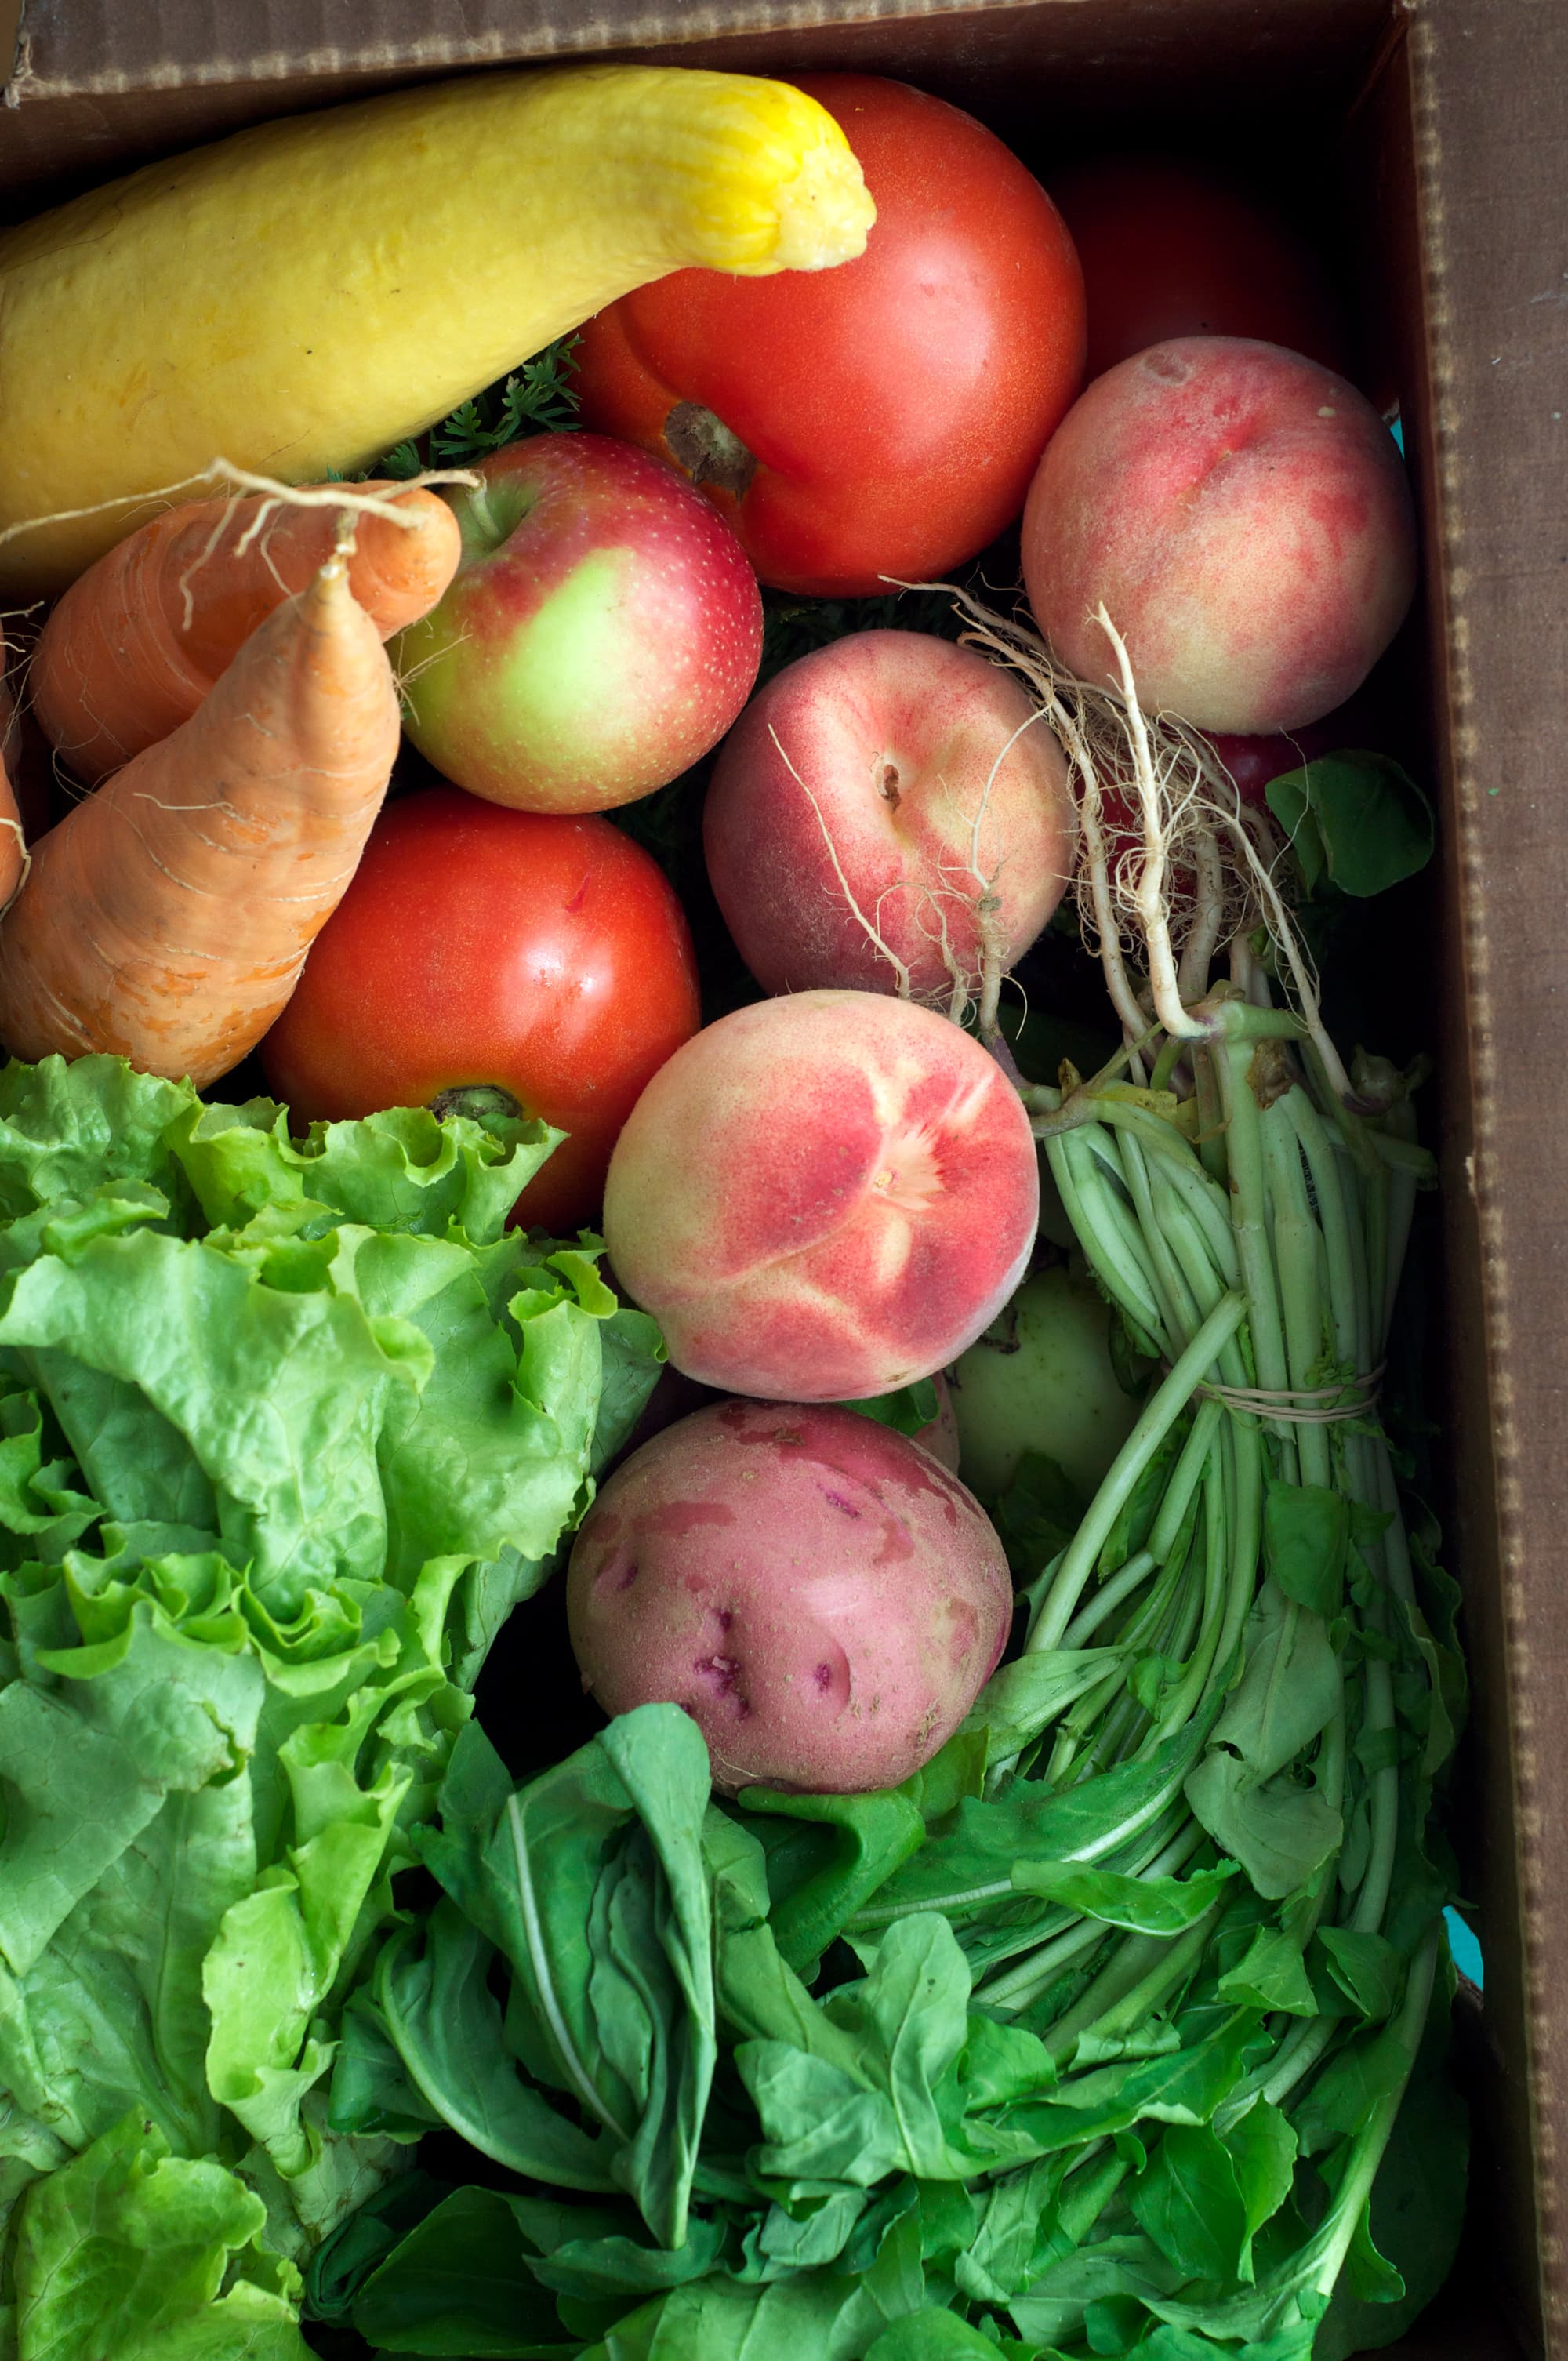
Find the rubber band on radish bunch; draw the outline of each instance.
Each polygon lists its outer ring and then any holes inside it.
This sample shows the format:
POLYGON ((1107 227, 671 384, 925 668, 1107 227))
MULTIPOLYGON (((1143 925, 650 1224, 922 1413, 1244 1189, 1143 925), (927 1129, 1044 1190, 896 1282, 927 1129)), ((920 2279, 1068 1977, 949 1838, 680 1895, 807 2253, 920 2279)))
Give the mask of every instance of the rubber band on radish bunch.
POLYGON ((1367 2201, 1441 1987, 1442 1879, 1425 1849, 1429 1803, 1463 1704, 1447 1582, 1407 1532, 1377 1391, 1417 1190, 1430 1179, 1404 1075, 1361 1053, 1347 1071, 1322 1026, 1315 977, 1292 914, 1291 862, 1267 815, 1245 808, 1209 744, 1177 719, 1143 714, 1124 646, 1102 609, 1122 682, 1120 694, 1064 676, 1036 635, 964 598, 969 639, 1025 678, 1072 763, 1081 802, 1079 909, 1124 1033, 1121 1056, 1088 1081, 1064 1067, 1058 1088, 1019 1083, 1081 1250, 1135 1345, 1165 1371, 1069 1545, 1029 1582, 1026 1652, 993 1677, 970 1720, 992 1740, 985 1797, 965 1806, 855 1922, 867 1937, 923 1907, 948 1911, 970 1961, 977 2004, 1042 2036, 1073 2092, 1117 2059, 1162 2060, 1171 2081, 1159 2145, 1105 2118, 1068 2159, 1054 2202, 1075 2235, 1014 2312, 1025 2333, 1077 2352, 1088 2300, 1116 2290, 1159 2322, 1284 2354, 1359 2350, 1315 2329, 1343 2273, 1350 2299, 1396 2300, 1403 2286, 1368 2229, 1367 2201), (1184 2285, 1203 2236, 1181 2229, 1181 2189, 1249 2224, 1224 2281, 1197 2302, 1184 2285), (1201 2092, 1201 2062, 1229 2048, 1232 2063, 1201 2092))

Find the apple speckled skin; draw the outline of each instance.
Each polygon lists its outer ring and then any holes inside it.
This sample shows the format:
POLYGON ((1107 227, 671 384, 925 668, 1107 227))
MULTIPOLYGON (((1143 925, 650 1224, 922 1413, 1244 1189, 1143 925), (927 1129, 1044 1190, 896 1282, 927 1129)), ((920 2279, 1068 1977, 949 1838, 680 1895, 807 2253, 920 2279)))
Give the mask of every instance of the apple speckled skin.
POLYGON ((603 435, 536 434, 479 461, 480 486, 451 493, 464 544, 456 577, 435 609, 394 642, 394 662, 404 683, 407 732, 420 752, 453 783, 489 800, 528 811, 575 814, 611 808, 664 785, 713 747, 742 708, 755 679, 762 651, 762 595, 736 533, 672 467, 603 435))

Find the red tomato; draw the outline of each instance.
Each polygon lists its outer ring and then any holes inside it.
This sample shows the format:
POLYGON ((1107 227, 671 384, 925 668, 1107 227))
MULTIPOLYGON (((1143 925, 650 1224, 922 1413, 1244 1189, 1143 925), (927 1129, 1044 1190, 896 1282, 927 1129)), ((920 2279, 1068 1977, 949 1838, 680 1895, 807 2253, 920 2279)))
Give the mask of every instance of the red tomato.
POLYGON ((585 424, 635 441, 681 467, 732 522, 763 582, 801 593, 863 596, 885 588, 883 578, 929 580, 977 553, 1019 513, 1036 459, 1083 380, 1083 297, 1078 262, 1058 214, 1037 182, 993 135, 956 108, 896 82, 839 73, 799 81, 844 126, 878 209, 865 255, 836 269, 751 279, 703 270, 682 270, 634 291, 587 323, 576 357, 585 424))
POLYGON ((612 1144, 647 1081, 700 1024, 695 962, 686 922, 670 886, 651 857, 604 818, 525 814, 444 787, 408 795, 381 814, 348 892, 313 945, 293 997, 260 1046, 269 1087, 302 1118, 353 1118, 392 1106, 428 1104, 465 1085, 494 1088, 570 1134, 519 1199, 515 1219, 555 1230, 572 1229, 597 1213, 612 1144))
POLYGON ((1076 243, 1084 275, 1088 314, 1088 376, 1091 379, 1135 353, 1171 337, 1207 333, 1256 338, 1304 354, 1344 375, 1346 335, 1341 309, 1318 258, 1282 220, 1223 179, 1197 167, 1157 157, 1108 157, 1053 175, 1052 192, 1076 243))

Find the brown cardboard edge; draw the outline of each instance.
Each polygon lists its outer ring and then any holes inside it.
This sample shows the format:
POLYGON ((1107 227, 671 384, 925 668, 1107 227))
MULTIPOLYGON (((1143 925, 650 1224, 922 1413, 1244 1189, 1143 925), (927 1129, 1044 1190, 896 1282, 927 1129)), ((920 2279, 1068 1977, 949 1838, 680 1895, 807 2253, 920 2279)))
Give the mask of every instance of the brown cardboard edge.
MULTIPOLYGON (((681 1, 668 7, 639 7, 634 0, 604 0, 596 7, 575 5, 553 22, 546 4, 531 25, 515 22, 465 36, 436 34, 422 38, 336 42, 310 48, 249 51, 242 40, 232 52, 175 58, 133 82, 123 69, 52 75, 38 72, 25 43, 19 44, 8 99, 13 105, 53 98, 119 94, 132 86, 145 89, 380 73, 424 74, 446 69, 512 62, 535 57, 598 54, 612 47, 666 47, 731 37, 780 35, 835 27, 846 11, 833 0, 781 0, 738 7, 724 0, 681 1)), ((855 18, 887 23, 972 13, 972 0, 855 0, 855 18)), ((0 0, 0 56, 12 45, 4 38, 6 13, 14 10, 19 26, 26 0, 0 0)), ((1036 0, 985 0, 993 10, 1027 9, 1036 0)))
POLYGON ((1437 1073, 1419 1093, 1422 1134, 1441 1153, 1441 1199, 1426 1210, 1406 1282, 1407 1301, 1436 1350, 1429 1409, 1444 1441, 1418 1486, 1439 1517, 1444 1561, 1464 1586, 1463 1632, 1471 1671, 1471 1711, 1450 1784, 1446 1829, 1457 1850, 1464 1913, 1484 1941, 1486 1993, 1462 1985, 1454 2023, 1454 2070, 1472 2114, 1472 2172, 1464 2240, 1453 2282, 1396 2348, 1400 2361, 1499 2361, 1503 2353, 1543 2351, 1525 1984, 1516 1850, 1513 1716, 1497 1514, 1494 1379, 1485 1347, 1490 1310, 1469 1174, 1475 1142, 1475 1068, 1494 1039, 1487 1008, 1477 1019, 1464 949, 1466 877, 1460 863, 1460 787, 1447 754, 1455 725, 1449 644, 1464 630, 1445 572, 1466 520, 1461 481, 1441 465, 1455 436, 1451 402, 1441 417, 1435 386, 1464 352, 1465 318, 1455 319, 1432 273, 1431 183, 1438 173, 1429 88, 1418 85, 1412 13, 1396 11, 1346 121, 1346 195, 1357 220, 1376 220, 1380 233, 1346 249, 1364 331, 1398 400, 1426 559, 1423 597, 1390 661, 1400 687, 1429 719, 1430 743, 1411 738, 1408 753, 1442 804, 1437 859, 1406 912, 1419 935, 1395 950, 1394 1004, 1409 1045, 1436 1053, 1437 1073))
MULTIPOLYGON (((1475 1356, 1462 1375, 1474 1398, 1459 1433, 1467 1506, 1463 1554, 1470 1617, 1486 1623, 1495 1692, 1479 1697, 1492 1899, 1486 2002, 1493 2046, 1525 2119, 1508 2125, 1496 2244, 1488 2257, 1530 2349, 1559 2356, 1568 2347, 1568 2264, 1563 2241, 1563 2051, 1568 2043, 1568 1744, 1563 1734, 1568 1609, 1562 1580, 1563 1400, 1568 1390, 1568 1350, 1553 1264, 1562 1190, 1541 1180, 1568 1170, 1568 1115, 1552 1091, 1527 1088, 1553 987, 1564 966, 1560 923, 1565 862, 1524 792, 1556 776, 1547 685, 1568 663, 1567 504, 1520 495, 1532 455, 1552 472, 1521 384, 1546 408, 1552 366, 1535 373, 1530 328, 1497 283, 1525 261, 1549 288, 1558 273, 1551 158, 1568 158, 1568 18, 1511 0, 1403 0, 1411 10, 1417 177, 1426 284, 1431 438, 1427 515, 1436 537, 1434 653, 1449 719, 1443 764, 1450 937, 1464 972, 1462 1019, 1447 1027, 1451 1103, 1466 1102, 1444 1140, 1445 1228, 1460 1346, 1475 1356), (1516 2263, 1528 2224, 1509 2216, 1528 2204, 1536 2228, 1536 2286, 1526 2287, 1516 2263), (1521 607, 1538 635, 1526 645, 1510 636, 1521 607), (1507 788, 1519 823, 1511 834, 1494 798, 1507 788)), ((1568 346, 1559 346, 1555 368, 1568 384, 1568 346)))
POLYGON ((1192 46, 1182 24, 1195 11, 1209 27, 1201 54, 1222 58, 1234 41, 1288 107, 1310 85, 1332 104, 1359 72, 1388 0, 1192 0, 1173 13, 1164 0, 756 0, 730 14, 725 0, 659 16, 660 39, 646 39, 653 17, 642 0, 462 0, 466 36, 415 37, 426 0, 362 0, 355 22, 380 23, 384 38, 351 45, 323 39, 348 0, 269 0, 258 33, 247 44, 246 0, 170 0, 156 16, 128 16, 119 0, 26 0, 20 60, 0 115, 0 199, 7 216, 55 202, 78 187, 285 111, 340 103, 436 75, 604 58, 759 71, 785 46, 805 71, 828 62, 877 72, 903 51, 922 60, 908 71, 947 72, 948 53, 966 59, 965 79, 984 83, 997 50, 1023 20, 1048 41, 1054 65, 1070 80, 1089 75, 1102 96, 1107 56, 1134 58, 1148 42, 1192 46))

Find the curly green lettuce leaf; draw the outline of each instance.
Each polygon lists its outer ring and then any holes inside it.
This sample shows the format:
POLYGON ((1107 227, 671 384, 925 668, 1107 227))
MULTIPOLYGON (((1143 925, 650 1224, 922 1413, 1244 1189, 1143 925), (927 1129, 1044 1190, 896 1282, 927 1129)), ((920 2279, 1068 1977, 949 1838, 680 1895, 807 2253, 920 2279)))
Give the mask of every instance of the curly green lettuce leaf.
POLYGON ((308 2361, 308 2349, 296 2324, 297 2275, 261 2246, 265 2210, 259 2199, 217 2160, 173 2156, 163 2136, 132 2112, 38 2187, 27 2209, 15 2255, 16 2351, 27 2361, 308 2361))
POLYGON ((133 2106, 183 2156, 203 2157, 241 2125, 284 2179, 322 2172, 321 2139, 302 2120, 302 2103, 331 2062, 330 2006, 389 1906, 389 1872, 407 1850, 400 1822, 428 1809, 455 1731, 469 1708, 443 1668, 444 1600, 455 1569, 434 1565, 407 1600, 385 1585, 340 1589, 280 1632, 244 1580, 218 1556, 162 1559, 123 1580, 78 1552, 55 1578, 76 1629, 74 1643, 39 1651, 38 1683, 18 1679, 0 1693, 0 1785, 7 1808, 0 1852, 0 2072, 18 2108, 71 2150, 87 2146, 133 2106))
POLYGON ((559 1248, 504 1228, 515 1199, 555 1140, 544 1126, 445 1121, 409 1109, 293 1138, 270 1101, 222 1108, 106 1058, 0 1073, 0 2217, 16 2300, 0 2338, 35 2354, 297 2355, 294 2271, 406 2158, 406 2141, 378 2119, 346 2132, 328 2121, 326 2081, 342 2036, 344 2003, 392 1920, 391 1879, 430 1817, 486 1651, 508 1612, 537 1587, 656 1379, 660 1348, 651 1323, 620 1309, 597 1272, 597 1241, 559 1248), (74 2255, 82 2222, 97 2223, 90 2258, 74 2255))

